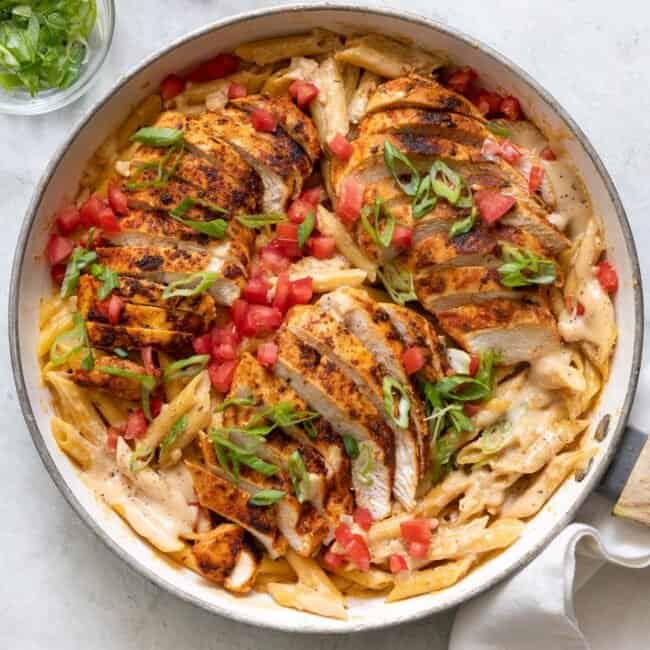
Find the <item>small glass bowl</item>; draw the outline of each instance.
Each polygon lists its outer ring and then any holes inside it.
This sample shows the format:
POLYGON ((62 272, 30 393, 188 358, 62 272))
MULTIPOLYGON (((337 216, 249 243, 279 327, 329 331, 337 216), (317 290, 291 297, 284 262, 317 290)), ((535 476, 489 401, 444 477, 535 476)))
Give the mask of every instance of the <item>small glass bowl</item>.
POLYGON ((10 91, 0 88, 0 113, 20 115, 37 115, 47 113, 62 108, 75 100, 85 93, 95 80, 98 72, 106 57, 113 38, 115 22, 115 7, 114 0, 96 0, 97 8, 97 18, 92 31, 89 36, 86 60, 82 67, 80 76, 72 85, 64 89, 52 89, 40 92, 34 98, 26 91, 17 89, 10 91))

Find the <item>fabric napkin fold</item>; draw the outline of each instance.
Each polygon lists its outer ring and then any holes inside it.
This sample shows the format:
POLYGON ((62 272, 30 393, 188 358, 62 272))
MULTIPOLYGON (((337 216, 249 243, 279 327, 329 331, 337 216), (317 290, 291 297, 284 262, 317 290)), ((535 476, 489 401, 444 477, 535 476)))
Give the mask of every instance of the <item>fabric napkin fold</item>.
MULTIPOLYGON (((612 503, 597 495, 592 495, 580 511, 576 522, 571 524, 531 563, 519 573, 461 607, 458 612, 452 628, 449 650, 588 650, 591 646, 576 617, 574 599, 606 563, 638 569, 650 566, 650 528, 611 516, 612 503)), ((646 639, 639 649, 650 647, 650 641, 646 639)), ((612 593, 610 597, 614 600, 618 594, 612 593)))

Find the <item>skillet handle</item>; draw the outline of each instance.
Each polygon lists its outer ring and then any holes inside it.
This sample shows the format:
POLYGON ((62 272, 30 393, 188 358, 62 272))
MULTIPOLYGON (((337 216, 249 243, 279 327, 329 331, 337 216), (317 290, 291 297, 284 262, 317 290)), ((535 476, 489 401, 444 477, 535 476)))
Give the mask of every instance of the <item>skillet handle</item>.
POLYGON ((602 494, 615 502, 613 514, 625 518, 631 519, 644 524, 650 526, 650 437, 634 428, 627 426, 621 445, 608 470, 597 489, 602 494))

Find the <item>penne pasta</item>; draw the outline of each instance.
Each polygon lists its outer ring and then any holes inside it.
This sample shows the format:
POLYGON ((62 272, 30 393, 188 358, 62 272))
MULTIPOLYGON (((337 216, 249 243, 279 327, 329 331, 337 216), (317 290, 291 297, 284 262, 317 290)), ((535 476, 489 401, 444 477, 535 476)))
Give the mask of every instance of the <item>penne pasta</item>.
POLYGON ((344 82, 341 67, 335 58, 330 56, 320 64, 315 80, 319 90, 318 97, 311 103, 311 115, 318 132, 319 138, 322 146, 326 147, 336 135, 347 136, 349 128, 349 122, 347 110, 347 102, 344 82))
POLYGON ((341 42, 340 37, 333 33, 322 29, 314 29, 310 33, 255 41, 239 46, 234 53, 243 60, 260 65, 270 64, 294 57, 305 57, 326 54, 339 47, 341 42))
POLYGON ((59 447, 84 470, 88 470, 92 465, 94 448, 80 433, 75 427, 54 415, 51 419, 51 426, 53 435, 59 447))

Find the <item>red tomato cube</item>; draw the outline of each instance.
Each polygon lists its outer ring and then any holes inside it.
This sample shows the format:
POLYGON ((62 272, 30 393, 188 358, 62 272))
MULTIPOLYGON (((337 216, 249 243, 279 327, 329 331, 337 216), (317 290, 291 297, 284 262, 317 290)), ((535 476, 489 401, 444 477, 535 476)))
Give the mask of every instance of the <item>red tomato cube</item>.
POLYGON ((415 559, 426 559, 428 552, 428 544, 423 543, 419 542, 411 542, 408 547, 408 551, 410 556, 415 559))
POLYGON ((120 230, 120 226, 114 211, 108 206, 104 206, 97 215, 97 220, 96 225, 107 232, 117 232, 120 230))
POLYGON ((128 416, 126 426, 124 433, 124 437, 126 440, 130 440, 143 437, 146 432, 148 424, 143 409, 138 409, 131 412, 128 416))
POLYGON ((230 388, 234 374, 238 364, 238 360, 230 360, 220 363, 215 361, 209 364, 208 369, 209 376, 213 387, 219 392, 227 392, 230 388))
POLYGON ((235 301, 231 307, 231 315, 234 324, 238 331, 241 335, 244 324, 246 315, 248 309, 248 303, 240 298, 235 301))
POLYGON ((109 183, 107 192, 108 196, 108 201, 111 208, 116 214, 124 215, 128 213, 128 201, 127 196, 119 187, 109 183))
POLYGON ((270 333, 281 325, 283 318, 282 312, 277 308, 261 305, 248 305, 241 331, 244 336, 261 336, 270 333))
POLYGON ((498 192, 490 190, 481 190, 475 194, 475 202, 484 221, 489 224, 496 222, 510 210, 516 203, 514 197, 502 195, 498 192))
POLYGON ((99 225, 98 221, 98 217, 100 213, 105 206, 103 201, 95 194, 93 194, 83 203, 79 210, 80 211, 81 223, 85 228, 88 228, 99 225))
POLYGON ((346 161, 351 157, 353 150, 353 146, 342 133, 337 133, 328 144, 329 148, 333 155, 342 160, 346 161))
POLYGON ((251 115, 251 119, 254 129, 261 132, 275 132, 278 123, 277 120, 269 111, 262 109, 256 109, 251 115))
POLYGON ((499 153, 500 157, 508 162, 508 163, 513 164, 517 162, 521 158, 522 154, 520 150, 513 144, 510 141, 506 140, 501 143, 499 153))
POLYGON ((299 304, 307 304, 311 301, 313 294, 313 281, 311 277, 306 277, 290 282, 288 301, 288 305, 291 306, 299 304))
POLYGON ((417 346, 412 346, 406 350, 402 355, 402 363, 407 374, 410 375, 418 371, 424 366, 425 360, 425 356, 422 348, 417 346))
POLYGON ((342 522, 339 523, 334 532, 335 538, 340 545, 344 547, 353 539, 353 535, 351 530, 349 526, 342 522))
POLYGON ((174 74, 170 74, 160 83, 160 93, 164 101, 169 101, 184 91, 186 83, 182 78, 174 74))
POLYGON ((233 82, 231 82, 228 89, 228 99, 235 99, 247 96, 248 92, 246 86, 233 82))
POLYGON ((63 207, 57 214, 56 222, 59 232, 64 235, 67 235, 73 232, 81 223, 81 216, 79 210, 73 205, 63 207))
POLYGON ((121 317, 121 313, 124 306, 124 302, 118 295, 112 294, 108 300, 107 305, 107 312, 109 323, 115 325, 119 323, 121 317))
POLYGON ((360 535, 355 534, 349 542, 345 546, 345 553, 347 558, 361 571, 368 571, 370 567, 370 554, 365 539, 360 535))
POLYGON ((549 146, 545 146, 542 150, 539 155, 541 159, 548 161, 554 161, 558 159, 554 151, 549 146))
POLYGON ((398 224, 396 224, 394 228, 391 244, 395 247, 405 249, 410 248, 412 244, 412 239, 413 231, 411 228, 398 224))
POLYGON ((250 303, 264 305, 268 304, 268 294, 270 287, 266 279, 262 276, 257 276, 249 279, 247 284, 243 291, 243 298, 250 303))
POLYGON ((263 267, 272 273, 277 274, 281 273, 289 268, 291 261, 276 244, 272 243, 260 249, 260 262, 263 267))
MULTIPOLYGON (((619 283, 617 271, 608 261, 602 261, 596 267, 596 276, 601 286, 606 292, 611 294, 617 291, 619 283)), ((584 311, 584 305, 583 307, 583 313, 584 311)))
POLYGON ((300 199, 312 205, 312 206, 316 206, 325 199, 325 194, 323 189, 320 185, 318 186, 304 190, 300 195, 300 199))
POLYGON ((290 282, 288 272, 283 272, 278 275, 275 291, 273 299, 272 306, 284 313, 287 309, 289 305, 289 296, 291 283, 290 282))
POLYGON ((458 93, 464 94, 468 92, 470 87, 470 84, 478 78, 476 71, 469 67, 466 67, 456 71, 452 75, 447 78, 446 85, 458 93))
POLYGON ((363 187, 355 178, 348 177, 344 181, 336 208, 336 214, 345 222, 349 224, 354 222, 359 218, 363 202, 363 187))
POLYGON ((314 211, 314 205, 301 198, 298 198, 292 202, 288 210, 288 219, 294 224, 298 224, 302 223, 309 213, 314 211))
POLYGON ((266 342, 259 346, 257 352, 257 359, 262 366, 271 367, 276 363, 278 356, 278 346, 273 342, 266 342))
POLYGON ((200 83, 223 78, 236 72, 239 67, 239 59, 232 54, 222 53, 212 59, 201 64, 187 75, 189 81, 200 83))
POLYGON ((206 334, 201 336, 195 337, 192 342, 194 352, 198 355, 203 355, 211 353, 212 349, 211 334, 206 334))
POLYGON ((334 572, 341 568, 346 562, 345 556, 341 554, 335 553, 329 549, 323 556, 323 561, 326 566, 329 570, 334 572))
POLYGON ((373 520, 372 516, 370 512, 367 508, 357 507, 354 513, 353 518, 355 523, 364 530, 369 530, 372 524, 373 520))
POLYGON ((289 87, 289 93, 292 98, 296 100, 297 105, 301 108, 305 108, 319 95, 319 89, 315 84, 302 80, 295 80, 289 87))
POLYGON ((474 377, 478 371, 480 366, 480 356, 474 353, 470 353, 470 359, 469 368, 468 372, 470 376, 474 377))
POLYGON ((505 96, 502 100, 499 108, 500 112, 504 114, 507 119, 514 121, 522 119, 523 113, 519 101, 515 97, 509 96, 505 96))
POLYGON ((45 250, 47 258, 51 266, 54 266, 62 263, 66 261, 74 249, 74 243, 69 239, 54 233, 49 237, 45 250))
POLYGON ((392 554, 389 559, 389 568, 391 573, 395 574, 399 573, 408 569, 407 561, 402 555, 398 554, 392 554))
POLYGON ((535 165, 531 168, 529 176, 529 192, 532 194, 539 190, 541 186, 543 181, 544 173, 545 173, 543 168, 535 165))
POLYGON ((417 543, 428 544, 431 538, 431 525, 429 520, 424 518, 414 518, 400 523, 400 529, 401 535, 405 542, 410 543, 417 543))
POLYGON ((319 259, 329 259, 334 255, 336 247, 334 238, 327 236, 317 236, 309 238, 308 245, 311 255, 319 259))

